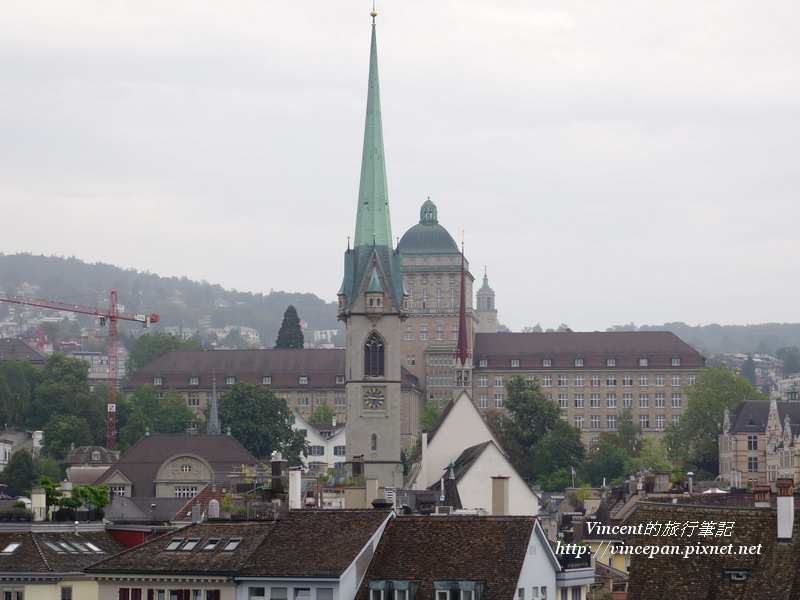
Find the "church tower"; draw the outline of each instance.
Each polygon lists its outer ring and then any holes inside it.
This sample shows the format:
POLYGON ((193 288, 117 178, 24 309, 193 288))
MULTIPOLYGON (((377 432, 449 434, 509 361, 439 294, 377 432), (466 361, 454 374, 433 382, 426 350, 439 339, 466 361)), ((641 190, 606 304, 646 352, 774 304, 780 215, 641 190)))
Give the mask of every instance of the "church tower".
POLYGON ((407 315, 407 298, 403 288, 401 255, 393 248, 385 168, 378 73, 375 21, 376 13, 373 9, 367 106, 355 235, 352 249, 349 245, 345 254, 344 279, 338 295, 338 317, 346 324, 346 394, 347 398, 346 449, 348 462, 352 462, 353 474, 377 478, 383 487, 402 487, 401 440, 401 353, 402 323, 407 315))
POLYGON ((495 305, 495 292, 489 285, 488 280, 488 276, 485 269, 482 287, 476 292, 477 312, 479 321, 478 332, 483 333, 494 333, 498 332, 497 312, 495 305))

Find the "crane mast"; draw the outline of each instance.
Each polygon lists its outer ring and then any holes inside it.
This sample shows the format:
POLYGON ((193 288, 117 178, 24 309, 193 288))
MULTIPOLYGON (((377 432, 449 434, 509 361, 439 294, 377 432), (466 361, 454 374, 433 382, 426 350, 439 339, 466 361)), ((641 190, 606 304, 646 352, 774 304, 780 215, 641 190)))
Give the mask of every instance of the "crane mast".
POLYGON ((4 294, 0 293, 0 301, 8 302, 17 304, 98 316, 102 325, 108 324, 109 331, 108 342, 108 379, 106 444, 108 449, 114 449, 116 440, 116 398, 118 371, 118 320, 141 322, 146 327, 159 321, 159 316, 152 313, 148 315, 143 314, 123 315, 119 310, 117 291, 111 291, 109 295, 109 308, 105 309, 58 301, 4 294))

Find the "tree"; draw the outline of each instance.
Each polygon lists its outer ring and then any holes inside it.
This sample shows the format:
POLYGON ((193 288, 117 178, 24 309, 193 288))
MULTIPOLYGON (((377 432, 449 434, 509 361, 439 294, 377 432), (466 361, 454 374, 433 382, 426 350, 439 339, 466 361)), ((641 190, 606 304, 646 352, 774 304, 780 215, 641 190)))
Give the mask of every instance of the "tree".
POLYGON ((690 467, 697 472, 702 470, 713 476, 718 472, 718 436, 725 409, 734 412, 743 400, 767 400, 766 396, 757 391, 744 377, 738 374, 725 365, 720 365, 715 367, 705 369, 698 374, 695 384, 689 389, 687 407, 678 425, 669 429, 666 436, 666 443, 686 469, 690 467))
POLYGON ((275 344, 275 349, 302 349, 304 346, 304 337, 300 325, 300 320, 294 305, 289 305, 285 311, 275 344))
POLYGON ((434 429, 441 415, 444 410, 445 406, 438 401, 428 401, 420 417, 420 424, 423 431, 431 432, 434 429))
POLYGON ((130 350, 126 365, 126 373, 131 374, 148 363, 174 350, 202 350, 202 345, 195 340, 185 339, 164 333, 156 332, 141 335, 137 337, 130 350))
POLYGON ((88 425, 85 421, 73 415, 56 414, 49 419, 43 430, 43 454, 60 460, 64 458, 72 448, 93 444, 88 425))
POLYGON ((142 410, 137 407, 127 420, 125 425, 120 429, 119 440, 119 448, 122 452, 126 451, 139 440, 144 436, 148 428, 152 427, 152 423, 147 418, 142 410))
POLYGON ((310 422, 317 423, 324 423, 331 424, 335 414, 332 408, 326 404, 318 404, 315 408, 310 418, 310 422))
MULTIPOLYGON (((135 388, 124 409, 131 414, 128 420, 132 419, 136 416, 136 433, 130 443, 135 443, 144 433, 144 429, 149 427, 152 433, 184 433, 197 418, 193 412, 188 407, 181 394, 172 388, 161 394, 154 385, 146 384, 135 388)), ((121 434, 128 426, 127 421, 121 430, 121 434)))
POLYGON ((604 478, 609 483, 616 479, 620 479, 626 476, 625 467, 626 461, 631 460, 631 453, 628 447, 628 442, 615 432, 602 432, 599 437, 597 447, 593 448, 593 453, 584 464, 585 471, 592 485, 601 485, 604 478))
POLYGON ((532 446, 529 453, 532 470, 535 476, 540 479, 552 472, 561 469, 572 469, 576 465, 581 463, 585 457, 586 450, 581 438, 580 429, 571 425, 559 417, 553 424, 532 446))
POLYGON ((28 494, 37 481, 37 475, 32 454, 26 450, 18 450, 12 455, 6 468, 0 475, 0 479, 7 487, 7 494, 13 497, 28 494))
POLYGON ((290 463, 298 464, 300 453, 305 450, 305 438, 290 426, 291 413, 285 401, 277 396, 270 390, 258 385, 243 383, 236 383, 219 398, 219 416, 223 429, 230 426, 232 435, 252 454, 259 459, 269 457, 273 451, 281 452, 290 463))
POLYGON ((776 357, 783 361, 784 365, 782 371, 784 378, 796 373, 800 373, 800 349, 794 346, 793 346, 779 348, 776 352, 776 357))
POLYGON ((752 354, 748 354, 747 358, 742 367, 741 374, 744 377, 749 381, 751 385, 755 386, 757 384, 756 379, 756 369, 755 362, 752 356, 752 354))

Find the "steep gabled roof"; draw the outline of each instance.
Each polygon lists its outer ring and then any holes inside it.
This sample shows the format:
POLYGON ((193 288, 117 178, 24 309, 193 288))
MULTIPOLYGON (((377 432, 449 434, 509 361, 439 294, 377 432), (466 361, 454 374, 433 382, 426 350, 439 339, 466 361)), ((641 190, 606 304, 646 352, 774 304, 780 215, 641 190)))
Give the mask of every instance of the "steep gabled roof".
POLYGON ((81 531, 77 534, 73 531, 27 531, 23 532, 0 532, 0 574, 26 573, 54 577, 60 574, 78 572, 92 564, 124 550, 125 546, 106 531, 81 531), (15 543, 20 543, 16 549, 8 553, 2 551, 15 543), (98 551, 86 544, 92 544, 98 551))
POLYGON ((278 523, 265 544, 258 549, 243 568, 240 574, 269 577, 338 577, 350 566, 369 541, 391 517, 392 512, 383 510, 362 510, 342 509, 338 510, 292 510, 278 523))
POLYGON ((103 484, 116 473, 122 473, 133 484, 133 496, 151 496, 155 494, 154 484, 159 470, 166 461, 173 457, 181 455, 196 455, 207 461, 215 474, 227 474, 241 471, 241 465, 255 465, 258 461, 237 441, 229 435, 187 434, 153 434, 142 438, 135 444, 97 480, 96 484, 103 484))
MULTIPOLYGON (((770 401, 747 400, 741 403, 731 418, 730 434, 749 433, 755 435, 764 433, 768 422, 770 406, 770 401)), ((782 427, 785 417, 788 415, 792 424, 800 423, 800 402, 777 401, 776 404, 779 422, 782 427)))
POLYGON ((45 355, 32 346, 16 338, 0 338, 0 362, 16 360, 24 360, 38 366, 45 364, 47 359, 45 355))
POLYGON ((226 575, 235 574, 267 537, 275 526, 275 522, 261 521, 209 521, 188 526, 136 547, 130 549, 93 566, 86 572, 95 573, 145 574, 226 575), (199 540, 190 550, 183 550, 188 539, 199 540), (176 549, 169 549, 172 540, 183 539, 176 549), (230 541, 241 540, 233 550, 226 550, 230 541), (212 549, 205 549, 211 540, 219 540, 212 549))
POLYGON ((483 600, 507 600, 515 598, 517 584, 535 524, 535 517, 481 517, 475 516, 431 517, 401 516, 394 519, 388 524, 356 598, 360 600, 368 600, 368 581, 417 581, 421 583, 415 600, 434 600, 434 581, 485 581, 483 600))

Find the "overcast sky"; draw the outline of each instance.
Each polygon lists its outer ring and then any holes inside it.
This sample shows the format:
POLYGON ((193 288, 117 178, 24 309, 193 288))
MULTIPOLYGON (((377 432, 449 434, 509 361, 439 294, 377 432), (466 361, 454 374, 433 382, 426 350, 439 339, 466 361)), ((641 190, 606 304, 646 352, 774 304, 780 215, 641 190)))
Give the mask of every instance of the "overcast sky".
MULTIPOLYGON (((378 41, 385 147, 393 232, 397 238, 419 220, 419 207, 428 196, 438 205, 440 221, 458 241, 464 231, 467 257, 478 284, 486 265, 502 322, 514 330, 539 323, 546 328, 566 323, 575 330, 601 330, 617 324, 798 322, 800 154, 800 2, 684 1, 378 0, 378 41)), ((370 0, 4 0, 0 22, 0 251, 75 257, 168 276, 183 276, 245 291, 313 292, 330 302, 340 287, 347 238, 354 230, 366 98, 371 4, 370 0)))

